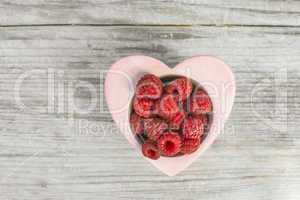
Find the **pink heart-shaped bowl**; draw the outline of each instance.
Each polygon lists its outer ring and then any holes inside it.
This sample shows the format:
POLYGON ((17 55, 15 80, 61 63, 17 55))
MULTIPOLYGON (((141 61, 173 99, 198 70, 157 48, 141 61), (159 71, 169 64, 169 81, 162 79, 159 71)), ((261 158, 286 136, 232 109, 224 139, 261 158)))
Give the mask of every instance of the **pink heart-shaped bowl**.
POLYGON ((190 78, 195 81, 205 89, 211 98, 213 105, 213 117, 210 130, 197 151, 189 155, 185 155, 176 157, 161 157, 157 160, 152 160, 145 158, 157 168, 169 176, 173 176, 186 168, 200 156, 214 141, 222 129, 226 120, 230 113, 234 102, 235 92, 235 82, 233 74, 229 66, 222 61, 216 58, 208 56, 196 56, 183 61, 173 68, 170 68, 162 62, 151 57, 143 56, 130 56, 121 59, 112 65, 107 74, 105 82, 105 95, 108 107, 114 120, 120 129, 121 133, 125 136, 131 145, 141 152, 141 146, 132 133, 129 122, 129 117, 131 110, 131 101, 135 91, 135 86, 138 80, 146 73, 151 73, 159 77, 170 76, 184 76, 190 78))

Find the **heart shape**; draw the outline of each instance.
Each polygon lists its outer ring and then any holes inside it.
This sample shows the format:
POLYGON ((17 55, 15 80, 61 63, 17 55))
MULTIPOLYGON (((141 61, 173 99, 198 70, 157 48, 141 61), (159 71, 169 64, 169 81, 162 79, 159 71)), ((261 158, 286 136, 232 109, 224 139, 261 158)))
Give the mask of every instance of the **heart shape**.
POLYGON ((208 56, 196 56, 183 61, 173 68, 170 68, 162 62, 151 57, 143 56, 130 56, 121 59, 112 65, 107 74, 105 82, 105 95, 108 106, 114 120, 131 145, 141 152, 141 146, 134 136, 130 128, 129 117, 131 110, 131 101, 135 91, 135 86, 138 80, 146 73, 151 73, 159 77, 174 75, 184 76, 192 79, 202 86, 207 92, 211 98, 213 106, 213 118, 211 126, 207 136, 202 142, 199 149, 195 152, 189 155, 185 155, 176 157, 162 157, 157 160, 153 160, 145 158, 157 168, 169 176, 173 176, 186 168, 200 156, 214 141, 222 129, 226 120, 230 113, 234 102, 235 92, 235 80, 232 72, 229 66, 222 61, 216 58, 208 56))

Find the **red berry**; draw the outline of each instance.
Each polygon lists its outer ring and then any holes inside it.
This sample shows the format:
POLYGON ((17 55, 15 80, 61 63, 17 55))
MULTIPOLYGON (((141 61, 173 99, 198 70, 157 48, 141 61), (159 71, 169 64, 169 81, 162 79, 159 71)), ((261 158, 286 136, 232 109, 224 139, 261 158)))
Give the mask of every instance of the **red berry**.
POLYGON ((184 138, 187 139, 198 139, 203 135, 204 131, 204 126, 202 120, 202 119, 194 117, 189 116, 183 123, 182 132, 184 138))
POLYGON ((146 118, 148 118, 153 115, 154 101, 150 99, 140 99, 136 97, 135 97, 133 101, 133 107, 136 113, 140 116, 146 118))
POLYGON ((207 125, 208 125, 208 116, 203 114, 199 115, 196 115, 193 117, 201 119, 202 122, 204 126, 207 125))
POLYGON ((160 98, 163 89, 163 85, 160 79, 154 75, 152 74, 145 74, 138 82, 136 88, 136 96, 139 98, 145 98, 156 99, 160 98))
POLYGON ((156 118, 152 118, 150 119, 145 119, 145 123, 144 125, 146 133, 149 139, 154 140, 152 141, 157 141, 158 139, 168 127, 168 124, 164 121, 162 119, 156 118))
POLYGON ((195 117, 199 117, 202 121, 204 126, 204 132, 208 132, 210 127, 210 119, 209 115, 205 114, 207 115, 201 114, 203 115, 195 115, 195 117))
POLYGON ((178 79, 177 79, 168 84, 164 89, 165 89, 166 93, 171 94, 173 94, 178 95, 180 100, 182 101, 186 99, 190 96, 191 92, 192 92, 193 86, 191 82, 191 81, 186 78, 180 78, 178 79))
POLYGON ((158 148, 163 155, 168 156, 174 156, 178 153, 180 152, 181 144, 181 138, 178 133, 169 131, 169 132, 164 133, 159 139, 158 142, 158 148))
POLYGON ((185 117, 185 113, 184 111, 180 111, 178 112, 171 118, 170 123, 170 127, 173 129, 179 129, 185 117))
POLYGON ((190 104, 191 112, 194 114, 198 114, 196 115, 208 113, 212 111, 212 103, 210 98, 206 92, 203 89, 199 88, 199 90, 198 88, 193 96, 192 95, 191 102, 191 106, 190 104))
POLYGON ((150 141, 146 141, 146 142, 142 144, 142 152, 144 156, 154 160, 157 160, 160 156, 157 146, 155 145, 150 141))
POLYGON ((143 120, 140 116, 135 113, 132 113, 130 117, 130 122, 131 128, 134 134, 142 134, 144 130, 143 124, 143 120))
POLYGON ((184 139, 184 140, 181 147, 181 153, 186 154, 190 154, 194 152, 199 148, 200 144, 201 141, 198 139, 184 139))
POLYGON ((165 95, 158 101, 156 106, 158 111, 159 116, 167 120, 171 120, 171 119, 175 114, 179 112, 179 108, 177 104, 177 102, 174 96, 172 95, 165 95))

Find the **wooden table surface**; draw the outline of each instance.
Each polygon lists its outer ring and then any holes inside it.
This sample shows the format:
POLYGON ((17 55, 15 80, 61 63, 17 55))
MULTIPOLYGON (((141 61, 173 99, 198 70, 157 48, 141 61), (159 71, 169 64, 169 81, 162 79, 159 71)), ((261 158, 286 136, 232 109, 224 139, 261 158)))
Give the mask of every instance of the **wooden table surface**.
POLYGON ((72 200, 111 199, 149 199, 263 200, 298 200, 300 196, 300 67, 300 2, 292 0, 254 0, 250 1, 226 0, 154 0, 150 1, 132 0, 0 0, 0 199, 6 200, 25 199, 68 199, 72 200), (143 54, 160 59, 171 66, 195 54, 213 55, 222 59, 231 66, 236 78, 237 86, 236 99, 231 116, 219 138, 209 150, 185 171, 174 177, 169 177, 158 171, 135 152, 120 134, 109 113, 103 95, 105 72, 115 60, 133 54, 143 54))

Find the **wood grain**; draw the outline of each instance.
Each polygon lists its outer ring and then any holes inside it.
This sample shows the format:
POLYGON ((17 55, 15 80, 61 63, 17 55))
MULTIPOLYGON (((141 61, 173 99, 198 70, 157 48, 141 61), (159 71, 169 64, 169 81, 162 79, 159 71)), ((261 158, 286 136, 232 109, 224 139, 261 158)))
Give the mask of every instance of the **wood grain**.
MULTIPOLYGON (((59 26, 33 27, 0 27, 0 192, 1 199, 179 199, 235 199, 246 200, 262 199, 266 200, 299 199, 300 169, 299 105, 300 91, 299 27, 211 27, 205 26, 189 27, 165 26, 161 27, 133 26, 59 26), (107 70, 112 63, 122 57, 133 54, 144 54, 158 58, 172 66, 186 58, 196 54, 216 55, 232 66, 237 82, 237 93, 235 105, 231 116, 223 132, 211 149, 187 170, 175 177, 170 178, 160 173, 138 155, 122 137, 112 121, 103 98, 103 77, 100 72, 107 70), (20 86, 20 99, 25 105, 25 109, 18 104, 14 95, 17 82, 23 74, 28 75, 20 86), (77 83, 93 86, 99 95, 93 97, 85 87, 77 87, 77 83), (78 107, 86 111, 91 101, 97 101, 97 106, 88 113, 79 112, 78 107), (53 79, 54 88, 50 87, 53 79)), ((73 17, 81 23, 106 23, 148 23, 150 19, 146 12, 143 18, 136 17, 132 22, 125 17, 124 21, 118 22, 125 15, 114 16, 108 19, 100 11, 96 22, 90 17, 100 9, 101 2, 93 1, 95 8, 91 8, 91 1, 83 2, 52 1, 48 3, 41 1, 2 1, 1 12, 17 12, 16 16, 9 19, 8 24, 39 23, 70 23, 69 19, 73 17), (61 15, 62 20, 52 19, 41 12, 62 13, 60 9, 77 10, 74 14, 61 15), (34 7, 38 10, 31 11, 22 19, 17 16, 25 13, 21 8, 34 7), (82 4, 90 7, 84 15, 80 15, 82 4), (39 12, 35 16, 34 20, 30 19, 30 12, 39 12)), ((246 7, 253 9, 253 16, 263 5, 262 1, 246 2, 234 5, 215 1, 219 8, 246 7)), ((259 17, 263 23, 273 24, 278 17, 267 18, 269 12, 263 12, 259 17)), ((215 3, 205 2, 211 5, 193 4, 187 5, 174 11, 179 12, 197 5, 209 8, 215 3)), ((132 5, 141 14, 144 3, 136 0, 132 5)), ((185 23, 196 16, 191 12, 190 17, 184 16, 177 23, 185 23)), ((151 6, 162 12, 167 12, 171 8, 160 9, 156 0, 151 6)), ((124 3, 106 1, 105 5, 119 5, 121 10, 124 3)), ((170 23, 171 18, 159 16, 163 23, 170 23)), ((247 13, 246 9, 237 9, 241 15, 247 13)), ((281 20, 282 24, 291 25, 289 20, 281 20)), ((162 1, 163 5, 169 5, 170 1, 162 1)), ((203 18, 197 24, 208 20, 203 18)), ((278 4, 282 1, 269 1, 278 4)))
POLYGON ((215 25, 219 26, 230 25, 234 25, 253 26, 257 25, 270 26, 300 26, 300 2, 292 0, 254 0, 250 1, 230 0, 226 1, 218 0, 213 1, 209 0, 155 0, 151 1, 133 0, 71 0, 53 0, 49 1, 41 0, 31 0, 27 1, 17 0, 2 0, 0 3, 0 25, 5 26, 9 26, 22 25, 27 26, 34 25, 57 24, 63 25, 70 24, 113 25, 206 25, 215 25))

